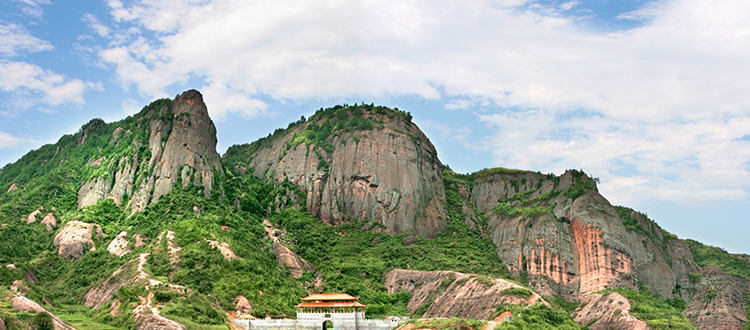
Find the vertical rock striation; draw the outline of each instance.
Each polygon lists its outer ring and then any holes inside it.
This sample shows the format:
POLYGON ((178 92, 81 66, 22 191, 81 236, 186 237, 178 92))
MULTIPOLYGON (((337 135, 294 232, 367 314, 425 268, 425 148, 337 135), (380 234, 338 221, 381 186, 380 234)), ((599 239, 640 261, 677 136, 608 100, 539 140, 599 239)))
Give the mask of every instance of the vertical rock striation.
MULTIPOLYGON (((175 100, 136 115, 136 119, 142 127, 147 127, 148 140, 132 140, 133 155, 126 155, 107 163, 105 158, 101 158, 87 166, 103 167, 109 175, 91 178, 82 185, 78 193, 78 207, 81 208, 95 204, 99 201, 109 198, 120 206, 125 200, 133 212, 142 211, 146 206, 157 201, 159 197, 169 193, 179 180, 185 188, 189 183, 203 186, 204 197, 208 198, 214 189, 216 173, 223 174, 220 158, 216 150, 216 129, 208 114, 207 108, 200 93, 194 90, 189 90, 178 96, 175 100), (147 144, 147 149, 140 147, 147 144)), ((84 127, 78 140, 78 145, 85 144, 89 136, 105 126, 101 121, 93 121, 84 127)), ((117 127, 112 134, 110 144, 119 144, 123 136, 131 135, 130 131, 123 132, 122 127, 117 127)))
POLYGON ((446 225, 444 206, 444 187, 441 179, 442 165, 437 158, 436 150, 419 128, 396 111, 386 109, 386 114, 369 111, 349 115, 377 123, 377 127, 370 129, 342 129, 334 132, 324 140, 332 148, 324 148, 309 140, 295 145, 295 139, 303 135, 311 125, 336 125, 338 118, 312 118, 280 136, 270 137, 266 148, 258 148, 252 145, 235 146, 229 149, 226 155, 240 154, 242 149, 255 149, 246 161, 248 168, 253 168, 256 175, 281 181, 287 180, 299 186, 307 195, 306 207, 308 211, 327 223, 335 225, 346 222, 365 220, 382 224, 390 233, 414 233, 427 237, 435 237, 446 225))

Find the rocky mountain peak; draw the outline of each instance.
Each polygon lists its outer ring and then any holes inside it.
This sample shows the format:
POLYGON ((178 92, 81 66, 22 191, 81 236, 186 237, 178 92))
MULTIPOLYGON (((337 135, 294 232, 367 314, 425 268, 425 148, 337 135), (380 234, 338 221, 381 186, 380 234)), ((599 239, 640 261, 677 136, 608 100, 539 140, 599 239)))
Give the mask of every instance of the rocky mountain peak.
MULTIPOLYGON (((78 192, 78 208, 86 207, 106 198, 114 200, 119 206, 124 200, 133 212, 141 211, 148 205, 157 201, 159 197, 170 192, 179 181, 184 188, 192 184, 202 186, 204 195, 207 199, 214 188, 215 173, 223 174, 220 158, 216 150, 216 128, 209 115, 201 94, 195 90, 190 90, 179 95, 173 100, 164 99, 153 102, 131 120, 127 119, 121 122, 112 123, 107 132, 108 141, 101 153, 106 153, 108 149, 121 150, 120 143, 129 143, 131 152, 120 152, 116 155, 103 155, 104 163, 98 161, 95 165, 100 168, 96 175, 85 182, 78 192), (142 134, 132 132, 142 130, 142 134)), ((84 127, 78 141, 79 145, 84 144, 93 130, 105 126, 104 122, 92 121, 84 127)), ((94 162, 87 165, 94 166, 94 162)))
POLYGON ((436 150, 429 140, 411 120, 410 114, 396 110, 372 105, 350 106, 345 105, 320 110, 308 119, 303 118, 268 137, 253 143, 231 147, 224 156, 225 164, 238 171, 252 168, 257 176, 294 183, 306 194, 306 210, 327 223, 332 224, 365 220, 375 225, 372 229, 395 233, 414 233, 427 237, 435 237, 446 225, 444 187, 441 178, 443 166, 438 159, 436 150))

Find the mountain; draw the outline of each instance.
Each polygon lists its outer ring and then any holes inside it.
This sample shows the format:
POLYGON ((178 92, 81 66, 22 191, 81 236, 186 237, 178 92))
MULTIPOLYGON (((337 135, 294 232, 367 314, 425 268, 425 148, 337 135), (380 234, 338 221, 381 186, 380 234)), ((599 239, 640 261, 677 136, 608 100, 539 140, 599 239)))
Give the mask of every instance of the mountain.
POLYGON ((508 310, 520 315, 515 323, 501 325, 502 329, 537 327, 607 329, 611 328, 746 329, 750 304, 750 258, 674 236, 643 214, 626 207, 611 205, 597 190, 598 180, 577 169, 557 175, 495 167, 469 174, 457 174, 439 161, 436 150, 406 112, 375 105, 342 105, 321 110, 255 142, 230 147, 221 158, 216 151, 216 131, 200 93, 191 89, 172 99, 156 100, 131 117, 110 124, 94 118, 78 132, 31 152, 0 170, 0 293, 0 318, 11 329, 37 325, 43 318, 19 311, 51 312, 56 328, 143 329, 225 329, 227 320, 238 312, 261 317, 291 317, 300 297, 313 292, 345 292, 360 297, 370 315, 408 315, 491 319, 508 310))
POLYGON ((248 169, 261 178, 288 181, 299 187, 307 196, 306 210, 325 222, 333 225, 354 221, 364 220, 380 223, 388 233, 413 233, 433 239, 446 225, 444 206, 444 189, 441 179, 442 165, 437 158, 437 152, 428 139, 411 120, 411 115, 382 107, 364 105, 360 107, 336 107, 319 111, 308 120, 295 123, 285 130, 277 130, 274 134, 251 144, 229 147, 222 160, 233 169, 244 172, 248 169))

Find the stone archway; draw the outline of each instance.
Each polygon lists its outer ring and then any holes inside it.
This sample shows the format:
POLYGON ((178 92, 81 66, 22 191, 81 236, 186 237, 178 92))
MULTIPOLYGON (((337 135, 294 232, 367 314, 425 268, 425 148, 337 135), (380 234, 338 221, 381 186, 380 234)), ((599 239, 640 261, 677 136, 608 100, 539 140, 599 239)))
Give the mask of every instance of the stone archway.
POLYGON ((327 330, 334 329, 334 327, 333 322, 329 320, 325 320, 322 324, 322 330, 327 330))

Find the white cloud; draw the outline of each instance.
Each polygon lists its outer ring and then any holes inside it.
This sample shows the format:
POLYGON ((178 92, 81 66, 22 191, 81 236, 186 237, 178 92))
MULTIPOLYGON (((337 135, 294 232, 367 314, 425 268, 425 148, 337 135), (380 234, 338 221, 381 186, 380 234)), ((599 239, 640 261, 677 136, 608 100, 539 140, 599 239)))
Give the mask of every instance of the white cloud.
POLYGON ((684 202, 749 199, 744 188, 750 186, 746 165, 750 160, 748 141, 732 141, 750 133, 746 127, 750 105, 750 1, 707 2, 700 0, 661 1, 621 15, 619 19, 648 19, 641 28, 606 34, 587 31, 576 25, 580 18, 566 16, 568 11, 582 6, 572 1, 556 6, 543 6, 527 1, 466 2, 462 1, 326 1, 144 0, 126 4, 116 0, 109 0, 110 13, 121 27, 112 31, 111 46, 99 53, 104 62, 114 66, 123 87, 135 86, 142 95, 159 98, 169 86, 193 78, 202 80, 207 99, 213 98, 212 115, 237 112, 250 118, 267 105, 256 99, 259 94, 279 101, 360 97, 417 96, 446 102, 446 109, 471 109, 488 106, 480 116, 495 131, 477 147, 492 151, 497 165, 559 172, 568 167, 582 168, 603 178, 602 189, 623 202, 656 199, 684 202), (492 114, 497 108, 516 109, 492 114), (575 109, 584 109, 584 115, 576 115, 575 109))
POLYGON ((7 57, 13 57, 22 52, 36 52, 53 50, 54 48, 50 43, 32 36, 29 31, 21 26, 14 24, 7 24, 9 25, 0 24, 0 56, 7 57))
POLYGON ((37 104, 44 104, 53 106, 65 103, 69 103, 80 104, 84 103, 82 95, 86 88, 86 83, 78 79, 68 80, 62 75, 56 73, 50 70, 46 70, 36 65, 23 62, 0 60, 0 91, 8 93, 11 97, 11 103, 21 108, 27 108, 37 104))
POLYGON ((42 18, 43 14, 44 14, 43 10, 42 5, 48 5, 52 3, 48 0, 14 0, 15 2, 20 3, 20 7, 22 12, 27 15, 38 19, 42 18))
POLYGON ((94 31, 96 31, 99 36, 103 37, 107 37, 111 34, 111 29, 105 25, 101 23, 95 15, 88 13, 83 16, 83 21, 87 23, 94 31))
POLYGON ((664 0, 660 1, 647 2, 644 6, 636 10, 619 14, 615 19, 626 20, 636 20, 636 21, 655 18, 665 9, 662 7, 666 4, 664 0))
POLYGON ((237 113, 242 117, 248 119, 252 118, 266 110, 268 106, 265 102, 247 97, 247 93, 231 90, 224 84, 211 81, 208 85, 201 88, 206 103, 210 105, 208 109, 211 117, 217 120, 222 120, 227 113, 237 113))
POLYGON ((17 147, 21 145, 30 144, 34 144, 38 143, 38 141, 17 137, 5 132, 0 131, 0 149, 13 148, 17 147))

